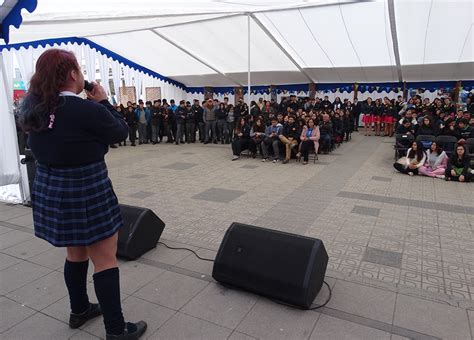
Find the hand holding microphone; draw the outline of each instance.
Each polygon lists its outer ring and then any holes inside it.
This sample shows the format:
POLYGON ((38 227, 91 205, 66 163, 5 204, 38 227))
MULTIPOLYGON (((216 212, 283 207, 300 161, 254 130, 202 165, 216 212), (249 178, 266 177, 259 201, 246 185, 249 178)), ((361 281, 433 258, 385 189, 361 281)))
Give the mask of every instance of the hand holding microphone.
POLYGON ((108 100, 108 98, 105 89, 100 85, 95 82, 92 82, 84 81, 84 88, 86 92, 87 96, 88 99, 96 102, 100 102, 104 100, 108 100))

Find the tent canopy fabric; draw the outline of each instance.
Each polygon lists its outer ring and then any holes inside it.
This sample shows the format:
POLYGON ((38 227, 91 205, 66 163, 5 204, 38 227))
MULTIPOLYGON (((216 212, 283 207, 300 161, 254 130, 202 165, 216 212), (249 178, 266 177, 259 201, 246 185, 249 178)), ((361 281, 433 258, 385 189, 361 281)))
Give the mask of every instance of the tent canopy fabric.
POLYGON ((10 43, 19 43, 37 40, 70 37, 85 38, 144 67, 190 87, 205 86, 247 86, 248 57, 247 50, 248 15, 250 18, 250 63, 252 74, 251 85, 318 83, 430 81, 474 79, 473 13, 474 5, 471 0, 428 0, 406 1, 382 0, 371 1, 277 0, 197 0, 193 1, 145 0, 136 1, 96 0, 67 1, 67 7, 63 0, 41 0, 32 14, 24 13, 21 29, 10 31, 10 43))

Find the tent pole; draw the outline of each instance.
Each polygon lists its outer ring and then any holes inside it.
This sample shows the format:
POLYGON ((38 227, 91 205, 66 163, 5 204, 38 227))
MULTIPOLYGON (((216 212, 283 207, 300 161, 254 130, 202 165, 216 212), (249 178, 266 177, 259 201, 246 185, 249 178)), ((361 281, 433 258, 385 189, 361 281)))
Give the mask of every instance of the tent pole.
POLYGON ((251 100, 250 102, 251 88, 251 63, 250 59, 251 55, 250 38, 250 13, 247 14, 248 28, 248 96, 247 101, 248 109, 248 113, 250 116, 250 106, 251 100))
MULTIPOLYGON (((8 109, 7 115, 13 115, 12 109, 13 105, 13 89, 8 89, 7 72, 3 58, 3 54, 0 50, 0 66, 2 74, 3 81, 3 85, 5 89, 5 93, 7 101, 8 109)), ((17 163, 19 174, 19 185, 20 197, 22 204, 26 204, 26 198, 23 187, 23 182, 21 165, 21 161, 19 151, 18 138, 15 138, 15 144, 17 163)), ((15 121, 15 117, 13 117, 13 125, 11 128, 16 131, 15 121)))

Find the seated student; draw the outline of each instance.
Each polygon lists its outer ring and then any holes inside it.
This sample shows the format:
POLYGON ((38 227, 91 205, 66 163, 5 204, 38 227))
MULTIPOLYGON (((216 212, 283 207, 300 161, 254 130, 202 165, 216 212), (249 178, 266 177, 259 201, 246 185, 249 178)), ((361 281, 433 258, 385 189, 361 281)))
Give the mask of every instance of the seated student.
POLYGON ((303 165, 306 165, 308 162, 309 151, 313 146, 316 154, 319 148, 319 142, 320 134, 319 127, 315 123, 313 119, 309 119, 308 124, 304 126, 300 138, 301 142, 300 144, 301 148, 301 152, 303 156, 303 165))
POLYGON ((396 130, 396 134, 409 135, 414 135, 415 132, 412 124, 409 119, 405 119, 401 122, 403 123, 399 125, 396 130))
POLYGON ((396 170, 402 173, 407 174, 411 176, 418 174, 418 169, 425 163, 426 159, 426 153, 424 152, 422 143, 418 141, 414 141, 411 148, 407 152, 407 156, 401 158, 393 165, 396 170))
POLYGON ((456 126, 456 121, 452 118, 448 118, 445 122, 445 124, 443 128, 441 130, 439 134, 439 135, 448 136, 453 136, 459 139, 459 132, 457 127, 456 126))
POLYGON ((469 182, 472 176, 472 171, 470 168, 470 159, 467 154, 465 146, 458 144, 455 151, 449 160, 445 173, 446 180, 449 181, 469 182))
POLYGON ((436 130, 433 126, 429 117, 425 115, 422 122, 419 126, 416 132, 418 137, 418 135, 431 135, 435 136, 437 135, 437 131, 436 130))
POLYGON ((422 175, 444 179, 445 177, 445 171, 447 166, 448 160, 448 156, 436 142, 432 142, 430 149, 426 151, 427 155, 425 164, 419 168, 419 174, 422 175))
POLYGON ((320 133, 320 139, 322 143, 322 148, 324 153, 326 154, 331 150, 332 140, 332 136, 333 130, 332 123, 328 114, 323 114, 322 119, 322 120, 319 125, 320 133))
POLYGON ((249 148, 250 140, 250 128, 247 123, 245 118, 241 117, 239 120, 234 132, 235 136, 233 141, 231 145, 232 145, 233 156, 232 161, 239 159, 242 151, 249 148))
POLYGON ((262 162, 268 161, 269 151, 268 149, 271 144, 273 151, 273 162, 275 163, 279 161, 279 149, 280 141, 279 137, 282 131, 282 125, 278 123, 278 119, 274 116, 271 120, 271 125, 266 128, 265 133, 265 138, 261 144, 262 150, 262 162))
POLYGON ((265 126, 263 123, 263 121, 261 117, 257 118, 251 129, 250 134, 250 139, 249 150, 251 151, 252 157, 253 158, 255 158, 257 153, 257 148, 261 148, 261 144, 265 136, 265 126))
POLYGON ((469 125, 469 121, 466 119, 463 118, 458 121, 458 132, 459 138, 463 139, 474 138, 474 128, 470 127, 469 125))
POLYGON ((291 149, 298 146, 298 139, 300 135, 300 127, 296 124, 294 115, 290 115, 288 118, 288 122, 283 126, 282 134, 279 136, 280 140, 285 146, 286 151, 285 158, 282 164, 285 164, 289 162, 291 155, 291 149))

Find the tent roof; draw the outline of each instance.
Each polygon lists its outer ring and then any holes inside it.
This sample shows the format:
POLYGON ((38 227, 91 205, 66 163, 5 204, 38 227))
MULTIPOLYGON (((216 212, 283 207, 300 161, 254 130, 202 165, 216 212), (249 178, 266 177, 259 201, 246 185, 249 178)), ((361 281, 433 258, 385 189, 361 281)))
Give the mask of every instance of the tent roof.
POLYGON ((248 14, 250 19, 252 84, 289 84, 315 82, 387 82, 474 79, 473 17, 474 3, 469 0, 366 1, 304 0, 197 0, 193 1, 147 0, 134 1, 98 0, 67 1, 57 0, 41 0, 33 14, 25 14, 21 29, 10 32, 10 43, 19 43, 42 39, 79 36, 86 38, 149 69, 189 86, 232 86, 247 85, 247 52, 248 14))

